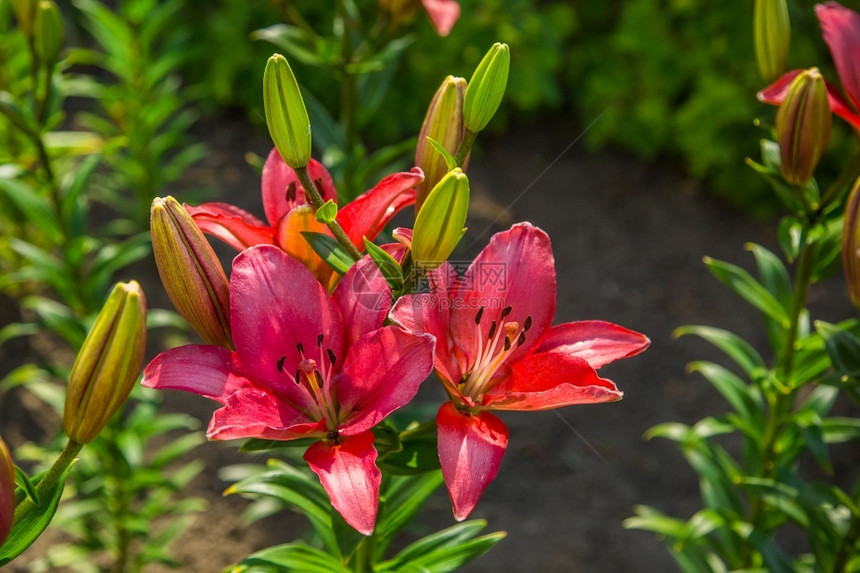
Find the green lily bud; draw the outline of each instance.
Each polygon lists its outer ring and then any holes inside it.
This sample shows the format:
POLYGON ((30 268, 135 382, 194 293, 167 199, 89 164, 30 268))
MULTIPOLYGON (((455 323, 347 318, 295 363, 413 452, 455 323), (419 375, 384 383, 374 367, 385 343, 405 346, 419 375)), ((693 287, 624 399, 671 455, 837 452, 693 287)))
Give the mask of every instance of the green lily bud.
POLYGON ((802 185, 810 180, 829 141, 832 119, 825 80, 817 68, 811 68, 800 73, 791 83, 786 96, 777 113, 776 122, 777 141, 780 147, 781 170, 786 181, 795 185, 802 185))
POLYGON ((442 264, 450 255, 465 231, 464 226, 468 210, 470 190, 468 178, 460 168, 455 168, 446 174, 430 192, 415 221, 412 243, 412 257, 415 265, 426 271, 432 270, 442 264))
POLYGON ((755 0, 753 24, 755 50, 758 68, 760 75, 765 82, 771 82, 785 71, 789 51, 791 30, 786 0, 755 0))
POLYGON ((164 287, 173 305, 206 343, 232 349, 228 279, 214 251, 202 232, 187 211, 172 197, 154 199, 151 210, 151 231, 154 257, 164 287))
POLYGON ((13 524, 16 507, 16 498, 15 491, 16 487, 15 476, 15 470, 12 458, 9 450, 4 441, 0 437, 0 546, 2 546, 10 532, 13 524))
POLYGON ((425 178, 416 188, 416 213, 418 213, 428 193, 442 178, 448 170, 446 159, 428 142, 428 137, 439 144, 452 155, 456 152, 463 135, 463 105, 466 89, 466 80, 448 75, 435 93, 427 110, 417 143, 415 159, 415 164, 423 170, 425 178))
POLYGON ((122 405, 131 391, 141 370, 146 344, 146 303, 144 294, 137 281, 117 284, 99 313, 91 330, 78 354, 70 374, 64 410, 63 424, 66 434, 75 442, 84 444, 93 440, 122 405))
POLYGON ((467 86, 464 102, 464 125, 470 131, 476 133, 484 129, 498 109, 505 91, 510 67, 510 52, 507 44, 495 43, 484 57, 473 74, 467 86))
POLYGON ((36 51, 44 61, 52 63, 58 59, 63 40, 63 21, 59 8, 53 0, 40 0, 36 12, 34 34, 36 51))
POLYGON ((304 102, 295 77, 285 57, 279 54, 275 54, 269 58, 264 72, 263 91, 266 122, 274 144, 282 158, 290 167, 297 168, 305 167, 311 156, 311 126, 304 102))
POLYGON ((845 277, 850 298, 854 306, 860 310, 860 177, 855 182, 846 202, 842 232, 842 254, 845 277))
POLYGON ((11 6, 14 13, 20 29, 28 36, 33 34, 34 23, 36 16, 36 12, 39 0, 11 0, 11 6))

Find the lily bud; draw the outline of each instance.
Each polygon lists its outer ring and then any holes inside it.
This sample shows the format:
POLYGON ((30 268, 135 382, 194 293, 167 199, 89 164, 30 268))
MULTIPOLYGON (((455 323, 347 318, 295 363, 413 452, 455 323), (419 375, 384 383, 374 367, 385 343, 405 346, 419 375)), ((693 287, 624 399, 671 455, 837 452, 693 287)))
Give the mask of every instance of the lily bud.
POLYGON ((84 444, 93 440, 122 405, 130 393, 141 370, 146 344, 146 303, 143 291, 136 281, 117 284, 99 313, 93 326, 78 354, 70 374, 64 410, 63 425, 66 433, 73 441, 84 444))
POLYGON ((214 251, 202 232, 188 213, 172 196, 153 200, 151 212, 151 231, 154 257, 162 282, 173 305, 206 343, 232 349, 230 324, 229 283, 224 271, 214 251))
POLYGON ((297 169, 306 166, 311 156, 311 126, 304 102, 295 77, 285 57, 279 54, 275 54, 269 58, 264 72, 263 91, 266 122, 274 144, 282 158, 290 167, 297 169))
POLYGON ((16 507, 15 485, 15 471, 14 466, 10 452, 4 441, 0 437, 0 546, 2 546, 11 531, 16 507))
POLYGON ((772 82, 785 71, 789 51, 791 30, 786 0, 755 0, 754 15, 753 21, 755 52, 760 75, 765 82, 772 82))
POLYGON ((63 25, 62 16, 58 7, 53 0, 40 0, 35 15, 35 21, 34 36, 36 51, 44 61, 52 63, 58 59, 63 39, 63 25))
POLYGON ((464 226, 468 210, 470 190, 468 178, 460 168, 455 168, 446 174, 442 179, 430 192, 415 221, 412 243, 412 258, 416 265, 426 271, 436 268, 449 257, 465 231, 464 226))
POLYGON ((20 29, 28 36, 33 35, 33 30, 37 7, 39 0, 11 0, 11 6, 14 13, 20 29))
POLYGON ((853 187, 847 199, 842 230, 842 255, 844 272, 850 298, 854 306, 860 310, 860 178, 858 178, 853 187))
POLYGON ((484 129, 498 109, 505 91, 510 67, 510 52, 507 44, 495 43, 484 57, 473 74, 467 86, 464 102, 464 125, 469 131, 476 133, 484 129))
POLYGON ((780 147, 781 168, 783 176, 787 182, 797 185, 804 185, 812 176, 829 140, 832 120, 825 81, 817 68, 811 68, 800 73, 791 83, 786 96, 777 113, 776 122, 777 141, 780 147))
POLYGON ((456 152, 463 135, 463 105, 466 89, 466 80, 448 75, 435 93, 426 113, 416 147, 415 164, 423 170, 425 177, 423 181, 416 186, 416 213, 419 211, 428 193, 442 178, 448 170, 446 160, 428 141, 428 137, 439 144, 453 156, 456 152))

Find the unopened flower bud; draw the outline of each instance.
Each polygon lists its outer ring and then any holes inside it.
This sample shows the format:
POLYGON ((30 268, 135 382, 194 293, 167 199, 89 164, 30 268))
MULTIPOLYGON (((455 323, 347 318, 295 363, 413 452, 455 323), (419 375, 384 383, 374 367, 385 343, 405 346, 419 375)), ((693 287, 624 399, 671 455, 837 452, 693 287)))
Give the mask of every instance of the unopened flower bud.
POLYGON ((94 439, 123 404, 131 391, 141 370, 146 344, 146 303, 144 294, 137 281, 117 284, 99 313, 92 328, 78 354, 70 374, 62 424, 68 437, 82 445, 94 439))
POLYGON ((789 51, 791 30, 786 0, 755 0, 753 28, 756 58, 760 75, 765 82, 770 82, 774 80, 785 71, 789 51))
POLYGON ((498 109, 505 91, 510 68, 510 52, 507 44, 495 43, 484 57, 473 74, 467 86, 464 102, 464 123, 466 128, 475 134, 484 129, 498 109))
POLYGON ((295 77, 285 57, 279 54, 275 54, 269 58, 264 72, 263 91, 266 122, 274 144, 285 163, 295 169, 306 166, 311 156, 311 126, 304 102, 295 77))
POLYGON ((0 546, 2 546, 11 531, 16 507, 15 484, 15 469, 10 452, 4 441, 0 437, 0 546))
POLYGON ((829 141, 832 120, 825 81, 817 68, 811 68, 800 73, 791 83, 786 96, 779 108, 776 119, 776 135, 780 148, 781 168, 783 176, 788 183, 802 185, 810 180, 829 141))
POLYGON ((11 6, 14 13, 20 29, 28 36, 32 35, 36 16, 36 12, 39 0, 11 0, 11 6))
POLYGON ((463 105, 466 89, 466 81, 462 78, 448 76, 437 90, 428 108, 418 139, 415 158, 415 164, 423 170, 426 178, 416 186, 416 213, 419 211, 428 193, 442 178, 448 170, 446 159, 428 141, 428 137, 439 144, 453 156, 456 152, 463 135, 463 105))
POLYGON ((846 202, 842 232, 842 250, 843 266, 849 295, 854 306, 860 310, 860 177, 855 182, 846 202))
POLYGON ((214 251, 202 232, 188 213, 172 196, 153 200, 151 212, 151 231, 154 257, 164 287, 173 305, 207 344, 232 348, 229 303, 229 283, 224 271, 214 251))
POLYGON ((425 270, 431 270, 437 267, 448 258, 463 235, 468 208, 470 191, 468 178, 460 168, 455 168, 446 174, 442 179, 430 192, 415 221, 412 243, 412 257, 415 264, 425 270))
POLYGON ((59 8, 53 0, 40 0, 36 11, 35 18, 34 36, 36 51, 43 60, 53 63, 57 61, 63 40, 63 21, 59 8))

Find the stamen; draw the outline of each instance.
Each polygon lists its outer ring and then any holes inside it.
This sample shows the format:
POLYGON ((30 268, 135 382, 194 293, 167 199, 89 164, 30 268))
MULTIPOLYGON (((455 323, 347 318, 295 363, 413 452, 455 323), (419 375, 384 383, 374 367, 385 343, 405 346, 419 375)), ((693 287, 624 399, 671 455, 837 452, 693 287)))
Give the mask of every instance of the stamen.
POLYGON ((503 309, 503 310, 501 314, 501 318, 503 319, 509 315, 512 310, 512 306, 508 306, 503 309))
POLYGON ((523 332, 527 331, 531 328, 532 324, 532 317, 528 315, 524 322, 523 327, 523 332))
POLYGON ((300 343, 299 342, 296 346, 297 350, 298 350, 299 354, 303 354, 303 345, 300 343))
POLYGON ((297 188, 295 180, 288 185, 285 193, 285 197, 288 202, 292 202, 296 200, 297 188))
POLYGON ((322 346, 323 340, 324 340, 324 336, 323 334, 319 334, 317 338, 317 346, 322 346))
POLYGON ((276 365, 278 372, 283 373, 283 368, 286 357, 287 356, 282 356, 277 360, 276 365))
POLYGON ((495 334, 497 327, 497 322, 494 320, 491 325, 488 335, 488 339, 492 339, 495 335, 495 334))
POLYGON ((296 385, 300 385, 301 381, 300 376, 300 369, 297 368, 294 381, 296 385))
POLYGON ((525 330, 519 334, 517 341, 518 346, 523 344, 524 343, 526 339, 525 330))
POLYGON ((481 306, 477 313, 476 314, 475 319, 475 323, 479 325, 484 311, 484 306, 481 306))
POLYGON ((336 357, 334 353, 331 349, 327 349, 326 351, 331 364, 334 365, 336 361, 336 357))
POLYGON ((324 385, 324 379, 321 373, 318 369, 314 369, 314 374, 315 376, 318 381, 319 386, 321 389, 324 385))
POLYGON ((511 348, 511 339, 508 337, 506 337, 504 341, 504 349, 505 351, 509 351, 511 348))

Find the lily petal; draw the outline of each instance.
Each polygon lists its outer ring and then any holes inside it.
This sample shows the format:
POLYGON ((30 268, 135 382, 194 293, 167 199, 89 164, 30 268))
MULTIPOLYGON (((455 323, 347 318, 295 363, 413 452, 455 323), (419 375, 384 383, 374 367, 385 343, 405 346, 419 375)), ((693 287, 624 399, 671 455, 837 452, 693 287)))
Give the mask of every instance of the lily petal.
POLYGON ((346 205, 338 212, 337 219, 349 238, 359 251, 364 251, 363 237, 373 240, 396 213, 415 203, 415 192, 413 187, 423 180, 424 175, 420 168, 414 167, 410 172, 395 173, 386 177, 374 187, 346 205))
POLYGON ((348 524, 364 535, 371 535, 375 526, 381 478, 381 472, 375 463, 377 452, 373 446, 374 436, 368 431, 353 436, 341 438, 337 444, 321 441, 311 446, 306 452, 304 456, 312 471, 318 475, 322 485, 328 494, 333 507, 340 513, 348 524))
POLYGON ((454 0, 421 0, 422 4, 426 11, 435 29, 440 36, 447 36, 460 16, 461 8, 458 2, 454 0))
POLYGON ((513 410, 532 411, 552 409, 570 405, 609 402, 620 400, 623 394, 612 381, 600 378, 591 366, 583 358, 552 352, 529 355, 513 365, 508 374, 486 393, 482 406, 495 410, 513 410))
POLYGON ((344 363, 336 388, 338 402, 341 416, 346 416, 339 430, 343 435, 354 435, 372 428, 390 413, 411 401, 417 393, 420 385, 433 370, 433 352, 435 341, 430 334, 416 335, 395 326, 388 326, 364 335, 352 345, 344 363))
MULTIPOLYGON (((392 305, 391 288, 380 270, 370 256, 367 255, 351 266, 338 283, 333 295, 338 305, 343 319, 347 345, 351 345, 363 334, 382 327, 385 319, 392 305)), ((401 260, 406 251, 402 246, 387 245, 382 247, 397 260, 401 260)))
MULTIPOLYGON (((270 224, 274 226, 281 217, 296 206, 309 203, 304 188, 298 179, 296 172, 284 162, 277 150, 273 148, 267 158, 262 171, 262 197, 265 215, 270 224)), ((333 200, 337 203, 337 194, 328 170, 318 161, 311 159, 307 166, 308 175, 317 187, 322 196, 324 201, 333 200)))
MULTIPOLYGON (((757 98, 764 103, 775 105, 780 105, 785 98, 792 80, 804 70, 792 70, 787 72, 776 81, 757 93, 757 98)), ((828 94, 828 102, 833 113, 841 117, 851 125, 855 129, 860 130, 860 116, 852 111, 849 104, 842 96, 836 87, 832 85, 829 81, 825 80, 828 94)))
POLYGON ((595 370, 614 361, 636 355, 644 351, 651 342, 646 336, 612 323, 596 320, 567 323, 550 327, 534 351, 535 353, 556 352, 572 355, 585 360, 595 370))
POLYGON ((504 423, 497 417, 490 413, 464 414, 457 410, 451 402, 446 402, 437 413, 438 447, 441 470, 453 504, 454 517, 458 521, 464 520, 472 511, 489 483, 496 477, 508 440, 508 430, 504 423))
POLYGON ((275 242, 286 252, 295 259, 301 261, 313 274, 321 284, 326 285, 330 283, 334 271, 319 257, 302 234, 302 232, 311 232, 332 235, 326 225, 317 221, 313 209, 310 205, 302 205, 292 209, 277 223, 275 233, 275 242))
POLYGON ((234 261, 231 279, 231 323, 237 355, 247 377, 291 403, 303 405, 306 395, 287 375, 293 373, 302 358, 312 359, 320 363, 324 350, 318 343, 319 334, 324 336, 324 349, 331 349, 337 356, 342 356, 343 330, 339 312, 334 302, 325 290, 302 264, 274 246, 258 246, 240 253, 234 261))
POLYGON ((188 345, 168 350, 157 355, 145 368, 141 384, 146 387, 162 390, 171 389, 186 391, 206 397, 224 404, 229 396, 241 389, 253 386, 251 381, 241 375, 235 353, 221 347, 209 345, 188 345))
POLYGON ((202 204, 196 207, 184 204, 185 208, 192 217, 199 228, 205 233, 216 237, 237 250, 241 251, 255 245, 273 243, 273 231, 257 218, 244 210, 229 204, 215 202, 202 204))
POLYGON ((317 436, 321 437, 326 435, 325 420, 314 422, 303 413, 266 391, 259 388, 244 388, 228 397, 224 407, 214 413, 207 431, 207 437, 211 440, 227 440, 253 437, 276 440, 289 440, 304 437, 317 436))
POLYGON ((450 330, 456 347, 464 352, 467 364, 462 371, 469 371, 477 358, 479 349, 486 341, 493 322, 502 327, 501 313, 508 306, 512 307, 510 313, 503 321, 523 324, 531 316, 531 326, 524 343, 519 345, 507 359, 509 363, 526 354, 539 340, 550 326, 556 307, 556 277, 550 239, 544 231, 528 223, 518 223, 507 231, 495 234, 470 266, 456 291, 452 293, 451 325, 450 330), (480 328, 476 328, 476 313, 483 306, 480 328))
POLYGON ((829 48, 842 86, 845 92, 854 105, 854 109, 860 109, 860 14, 842 6, 835 2, 828 2, 814 6, 821 26, 823 37, 829 48))

